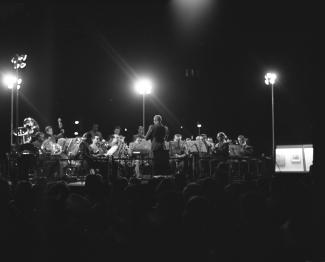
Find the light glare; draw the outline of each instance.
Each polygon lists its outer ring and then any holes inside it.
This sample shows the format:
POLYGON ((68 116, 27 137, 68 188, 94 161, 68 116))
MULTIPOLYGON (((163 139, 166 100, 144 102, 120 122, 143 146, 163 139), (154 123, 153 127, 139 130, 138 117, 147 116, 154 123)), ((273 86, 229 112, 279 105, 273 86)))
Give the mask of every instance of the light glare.
POLYGON ((271 84, 272 85, 274 84, 277 77, 275 73, 267 73, 265 76, 265 84, 267 85, 271 84))
POLYGON ((10 89, 12 89, 17 82, 17 77, 11 74, 7 74, 9 75, 5 75, 3 79, 3 81, 4 85, 5 85, 10 89))
POLYGON ((152 90, 152 82, 148 79, 142 79, 138 80, 135 84, 135 88, 136 92, 143 95, 148 94, 150 94, 152 90))

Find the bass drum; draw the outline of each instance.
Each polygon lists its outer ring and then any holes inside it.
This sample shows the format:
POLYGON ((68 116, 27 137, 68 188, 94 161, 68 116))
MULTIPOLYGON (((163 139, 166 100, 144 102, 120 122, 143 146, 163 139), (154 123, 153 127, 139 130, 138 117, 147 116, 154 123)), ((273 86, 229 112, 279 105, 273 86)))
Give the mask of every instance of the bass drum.
POLYGON ((18 150, 21 155, 36 155, 34 156, 38 155, 38 148, 37 148, 31 143, 27 143, 19 145, 18 150))

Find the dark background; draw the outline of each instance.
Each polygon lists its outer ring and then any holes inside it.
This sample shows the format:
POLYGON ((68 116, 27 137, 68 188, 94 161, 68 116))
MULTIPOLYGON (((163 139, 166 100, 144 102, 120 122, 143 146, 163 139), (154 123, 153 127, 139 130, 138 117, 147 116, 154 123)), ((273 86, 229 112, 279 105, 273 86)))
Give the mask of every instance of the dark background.
MULTIPOLYGON (((278 75, 278 81, 275 86, 275 104, 276 144, 291 144, 312 143, 313 89, 319 84, 315 79, 318 55, 316 48, 320 24, 317 13, 304 3, 300 5, 280 2, 213 1, 207 12, 200 16, 196 25, 184 23, 179 12, 175 8, 175 1, 115 1, 105 4, 48 4, 1 4, 0 9, 0 75, 12 70, 11 57, 16 53, 28 54, 27 67, 20 72, 23 82, 20 100, 20 124, 25 117, 35 117, 42 129, 48 124, 55 126, 57 118, 61 116, 68 136, 73 136, 74 131, 84 132, 91 128, 91 123, 98 122, 105 137, 113 131, 113 127, 118 125, 129 130, 124 133, 129 140, 142 122, 142 98, 133 91, 133 84, 137 76, 150 76, 154 83, 154 91, 146 100, 146 124, 151 123, 153 115, 161 113, 172 134, 179 132, 186 136, 197 135, 196 122, 202 123, 201 133, 206 133, 215 139, 217 131, 223 131, 231 138, 235 138, 240 134, 246 135, 259 152, 271 153, 271 89, 263 83, 266 71, 274 70, 278 75), (73 120, 80 120, 79 131, 73 124, 73 120)), ((0 140, 2 154, 9 149, 10 107, 10 91, 2 84, 0 90, 0 115, 1 119, 0 140)))

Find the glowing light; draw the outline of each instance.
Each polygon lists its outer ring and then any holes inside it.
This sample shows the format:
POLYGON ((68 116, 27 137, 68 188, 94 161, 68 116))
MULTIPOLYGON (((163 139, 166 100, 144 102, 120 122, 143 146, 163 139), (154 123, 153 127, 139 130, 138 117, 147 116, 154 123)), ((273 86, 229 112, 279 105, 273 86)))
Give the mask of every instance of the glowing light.
POLYGON ((202 126, 199 122, 197 125, 198 128, 201 128, 202 126))
POLYGON ((17 82, 17 77, 11 74, 7 74, 9 75, 5 75, 3 79, 3 81, 4 85, 5 85, 10 89, 12 89, 17 82))
POLYGON ((77 121, 73 122, 77 125, 79 124, 79 121, 75 120, 77 121))
POLYGON ((21 87, 21 85, 18 84, 17 87, 18 91, 21 87))
POLYGON ((135 84, 135 88, 136 92, 142 95, 149 94, 151 93, 152 89, 152 82, 148 79, 139 79, 135 84))
POLYGON ((78 132, 74 132, 74 134, 76 137, 79 133, 78 132))
POLYGON ((124 131, 127 132, 127 128, 125 128, 124 131))
POLYGON ((183 126, 179 127, 182 129, 183 129, 183 126))
POLYGON ((271 85, 269 84, 273 85, 274 84, 277 77, 278 76, 274 73, 267 73, 265 76, 265 84, 267 85, 271 85))

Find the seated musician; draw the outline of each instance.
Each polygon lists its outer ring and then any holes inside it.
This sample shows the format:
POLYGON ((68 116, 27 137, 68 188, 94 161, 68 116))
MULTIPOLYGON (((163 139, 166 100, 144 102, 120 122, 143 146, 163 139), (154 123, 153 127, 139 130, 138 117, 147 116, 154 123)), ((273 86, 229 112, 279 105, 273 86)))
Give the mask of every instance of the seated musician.
POLYGON ((92 128, 89 132, 91 135, 93 139, 95 136, 98 136, 100 141, 101 140, 103 139, 102 133, 99 131, 99 125, 95 123, 96 124, 93 124, 92 128))
POLYGON ((41 149, 41 147, 45 139, 45 134, 42 132, 37 132, 35 136, 35 141, 31 143, 40 151, 41 149))
POLYGON ((248 145, 247 142, 248 138, 247 138, 243 135, 239 135, 237 139, 239 146, 240 144, 240 148, 239 155, 245 157, 252 156, 254 151, 252 146, 248 145))
POLYGON ((45 173, 47 177, 52 176, 52 174, 54 174, 54 178, 63 176, 63 172, 64 168, 67 164, 66 161, 60 161, 61 158, 62 148, 57 142, 57 136, 55 136, 53 132, 53 128, 50 126, 46 126, 45 129, 45 139, 42 144, 41 147, 41 152, 45 154, 46 157, 47 155, 46 161, 44 158, 44 162, 48 162, 45 169, 45 173))
POLYGON ((229 142, 227 137, 225 133, 223 132, 218 132, 217 134, 217 138, 218 142, 216 144, 213 152, 216 157, 220 159, 223 159, 228 157, 229 155, 229 142))
POLYGON ((86 174, 94 169, 94 157, 92 153, 91 145, 93 142, 92 140, 92 136, 90 132, 87 132, 83 135, 82 140, 82 141, 79 146, 79 149, 78 156, 76 156, 82 160, 82 164, 83 170, 86 174))
MULTIPOLYGON (((136 179, 137 178, 141 178, 142 176, 141 167, 140 169, 141 161, 140 159, 134 159, 132 162, 132 166, 134 166, 134 171, 136 179)), ((143 140, 144 139, 141 135, 136 137, 134 142, 132 143, 130 143, 129 150, 129 156, 133 157, 134 156, 133 152, 135 147, 140 144, 143 140)), ((143 161, 142 159, 142 163, 143 165, 143 161)))
POLYGON ((180 174, 184 172, 185 163, 185 159, 188 154, 188 152, 184 142, 182 140, 182 135, 180 134, 174 134, 174 139, 170 144, 169 149, 169 153, 171 158, 170 160, 170 164, 173 171, 174 169, 176 174, 180 174))
POLYGON ((213 148, 213 146, 212 144, 208 142, 208 138, 206 134, 202 134, 200 137, 201 142, 202 140, 203 146, 200 150, 202 152, 198 152, 200 153, 199 166, 199 177, 203 177, 208 175, 210 167, 209 164, 209 157, 211 156, 213 148))
POLYGON ((144 130, 143 126, 139 126, 138 129, 138 133, 134 135, 133 136, 133 141, 135 141, 138 137, 143 138, 144 138, 144 130))
POLYGON ((100 137, 97 135, 94 136, 90 133, 92 132, 88 132, 92 135, 92 143, 90 145, 90 149, 92 154, 95 155, 100 155, 101 151, 100 146, 99 148, 100 137))

